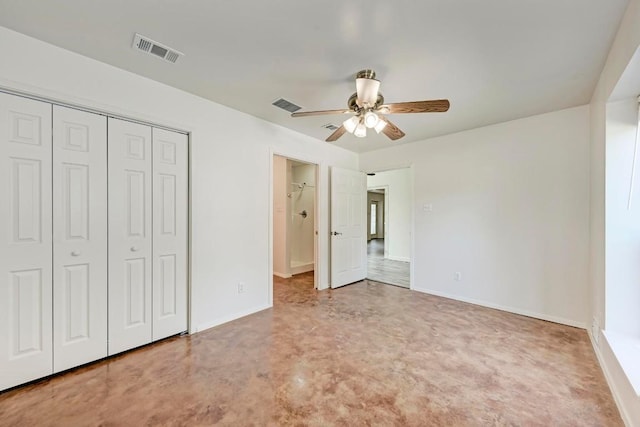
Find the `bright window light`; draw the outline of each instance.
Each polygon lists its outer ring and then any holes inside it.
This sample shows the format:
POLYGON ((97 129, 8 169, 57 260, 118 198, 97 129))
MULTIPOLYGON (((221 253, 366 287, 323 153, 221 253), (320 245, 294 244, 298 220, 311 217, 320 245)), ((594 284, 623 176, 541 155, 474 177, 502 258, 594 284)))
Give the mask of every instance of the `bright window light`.
POLYGON ((377 203, 371 203, 370 208, 370 234, 372 235, 376 235, 377 233, 377 203))

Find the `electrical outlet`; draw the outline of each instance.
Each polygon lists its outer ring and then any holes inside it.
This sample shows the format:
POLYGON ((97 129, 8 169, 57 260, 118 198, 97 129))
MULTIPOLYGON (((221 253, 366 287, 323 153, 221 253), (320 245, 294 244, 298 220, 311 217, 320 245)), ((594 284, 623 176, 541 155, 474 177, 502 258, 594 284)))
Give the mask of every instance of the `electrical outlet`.
POLYGON ((432 212, 433 210, 433 205, 430 203, 425 203, 423 206, 423 211, 426 212, 432 212))
POLYGON ((462 279, 462 277, 461 272, 455 272, 454 275, 454 280, 457 281, 461 281, 462 279))
POLYGON ((239 282, 238 285, 238 293, 240 294, 244 292, 244 282, 239 282))

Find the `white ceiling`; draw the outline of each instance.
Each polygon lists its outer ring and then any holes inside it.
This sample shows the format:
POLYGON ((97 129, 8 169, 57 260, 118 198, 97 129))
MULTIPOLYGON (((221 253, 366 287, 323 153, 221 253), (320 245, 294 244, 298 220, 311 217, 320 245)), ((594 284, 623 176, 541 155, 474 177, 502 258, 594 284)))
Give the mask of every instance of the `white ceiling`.
POLYGON ((98 1, 76 0, 0 0, 0 25, 198 95, 322 140, 332 132, 321 127, 325 123, 340 124, 344 116, 294 118, 270 104, 281 96, 309 110, 345 108, 348 97, 355 91, 354 74, 363 68, 373 68, 382 82, 381 90, 387 102, 448 98, 452 104, 449 113, 392 115, 390 119, 406 132, 406 137, 394 143, 375 133, 361 140, 348 133, 335 144, 358 153, 588 103, 628 0, 404 0, 390 1, 218 0, 120 0, 98 1), (187 54, 174 65, 130 48, 135 31, 187 54))

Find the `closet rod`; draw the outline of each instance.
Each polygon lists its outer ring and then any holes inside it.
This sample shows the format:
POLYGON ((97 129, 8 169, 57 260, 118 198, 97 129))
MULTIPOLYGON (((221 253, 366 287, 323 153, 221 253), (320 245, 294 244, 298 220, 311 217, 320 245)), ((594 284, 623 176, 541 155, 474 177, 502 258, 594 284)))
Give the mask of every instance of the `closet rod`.
POLYGON ((48 103, 55 105, 61 106, 104 116, 111 118, 123 120, 130 122, 154 127, 160 129, 171 131, 187 135, 190 133, 184 130, 170 127, 164 125, 151 122, 143 121, 126 116, 117 114, 80 105, 45 97, 27 92, 21 91, 0 86, 0 92, 48 103))

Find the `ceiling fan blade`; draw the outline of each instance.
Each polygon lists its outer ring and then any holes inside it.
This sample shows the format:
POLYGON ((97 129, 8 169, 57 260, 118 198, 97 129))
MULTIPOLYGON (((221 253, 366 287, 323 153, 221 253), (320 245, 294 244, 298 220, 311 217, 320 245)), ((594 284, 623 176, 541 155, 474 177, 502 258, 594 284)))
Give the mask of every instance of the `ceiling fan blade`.
POLYGON ((344 126, 340 126, 337 130, 332 133, 326 140, 328 142, 333 142, 340 138, 341 136, 345 134, 346 130, 344 126))
POLYGON ((354 112, 348 109, 339 109, 337 110, 327 110, 313 111, 299 112, 295 112, 291 114, 291 117, 301 117, 321 115, 344 114, 350 113, 354 112))
POLYGON ((444 112, 448 111, 450 106, 449 100, 445 99, 441 99, 439 100, 431 100, 406 102, 386 104, 379 107, 378 111, 389 114, 410 113, 444 112))
POLYGON ((394 124, 385 117, 380 117, 380 120, 386 121, 386 126, 382 129, 382 133, 383 133, 389 138, 394 141, 399 139, 405 136, 405 133, 401 130, 394 124))

